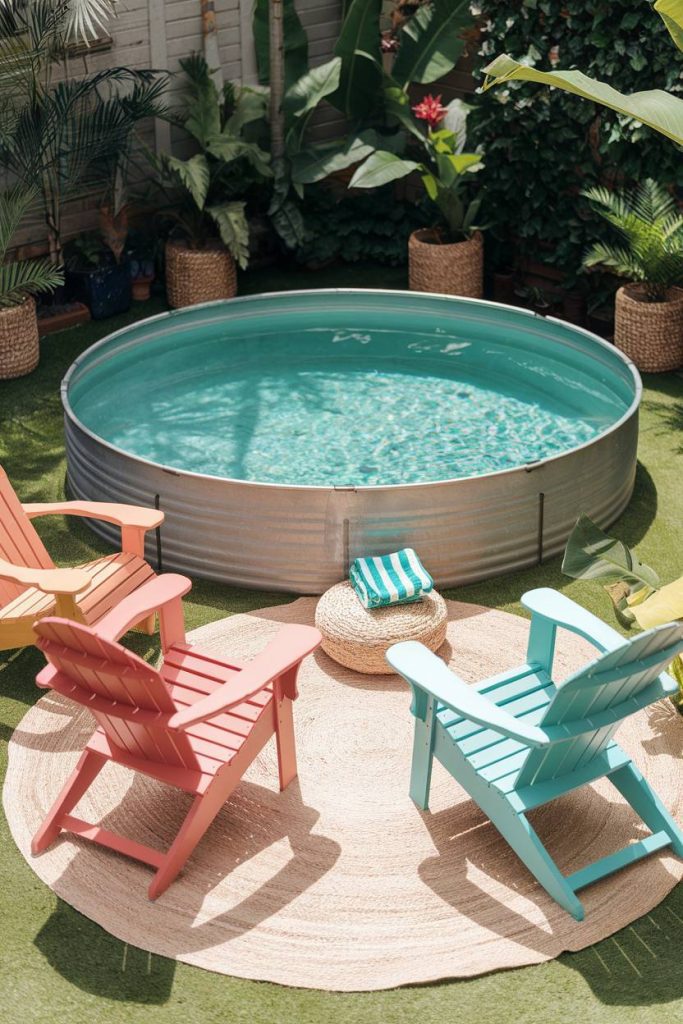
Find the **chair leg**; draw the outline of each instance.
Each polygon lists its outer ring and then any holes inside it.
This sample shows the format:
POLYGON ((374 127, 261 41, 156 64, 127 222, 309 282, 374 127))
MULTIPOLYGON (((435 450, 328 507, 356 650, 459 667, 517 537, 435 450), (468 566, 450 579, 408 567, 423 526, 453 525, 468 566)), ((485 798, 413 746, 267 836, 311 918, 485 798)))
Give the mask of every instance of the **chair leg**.
POLYGON ((280 700, 275 697, 274 702, 275 725, 278 760, 280 791, 284 790, 297 775, 297 769, 292 700, 286 697, 280 700))
POLYGON ((633 763, 629 763, 608 776, 608 778, 652 832, 664 831, 672 838, 672 849, 679 857, 683 857, 683 832, 661 802, 659 798, 633 763))
POLYGON ((36 855, 46 849, 57 837, 61 830, 60 821, 73 809, 90 786, 106 762, 106 757, 90 750, 85 750, 79 760, 78 764, 57 798, 41 827, 33 838, 31 846, 32 853, 36 855))
POLYGON ((574 891, 560 871, 525 816, 519 815, 510 808, 508 813, 494 817, 490 816, 493 823, 517 855, 552 898, 578 921, 583 920, 585 915, 584 908, 574 891))
POLYGON ((169 848, 162 866, 157 871, 148 889, 149 900, 154 900, 163 893, 174 880, 233 790, 240 780, 238 775, 232 778, 232 785, 226 784, 227 778, 216 778, 209 787, 206 793, 196 796, 188 813, 175 839, 169 848))
POLYGON ((433 714, 428 712, 427 721, 416 717, 415 724, 410 785, 410 796, 417 806, 425 811, 429 809, 428 805, 433 761, 433 714))

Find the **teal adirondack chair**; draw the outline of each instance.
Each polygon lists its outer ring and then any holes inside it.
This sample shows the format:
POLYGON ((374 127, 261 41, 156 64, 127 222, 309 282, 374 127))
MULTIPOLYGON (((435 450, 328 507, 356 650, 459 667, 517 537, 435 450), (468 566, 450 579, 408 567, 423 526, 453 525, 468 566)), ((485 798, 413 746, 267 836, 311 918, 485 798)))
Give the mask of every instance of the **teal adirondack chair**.
POLYGON ((677 685, 663 672, 674 656, 683 650, 683 624, 677 622, 651 629, 629 640, 564 596, 548 588, 528 592, 521 601, 532 614, 526 664, 470 686, 453 674, 442 660, 418 642, 397 643, 386 652, 389 663, 412 686, 415 727, 410 795, 418 806, 427 811, 433 757, 437 758, 473 798, 548 893, 578 921, 584 918, 584 908, 575 893, 588 885, 668 845, 683 858, 683 833, 630 759, 612 738, 623 719, 675 691, 677 685), (566 877, 561 873, 526 818, 526 812, 606 775, 653 834, 566 877), (557 627, 581 635, 603 653, 558 686, 552 682, 552 668, 557 627))

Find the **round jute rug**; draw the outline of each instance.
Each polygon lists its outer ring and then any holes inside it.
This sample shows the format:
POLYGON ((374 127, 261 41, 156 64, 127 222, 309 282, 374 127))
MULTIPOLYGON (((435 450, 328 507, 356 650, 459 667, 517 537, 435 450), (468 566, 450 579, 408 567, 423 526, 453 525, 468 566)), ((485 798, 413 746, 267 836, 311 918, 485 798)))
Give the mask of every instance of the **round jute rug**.
MULTIPOLYGON (((122 940, 150 951, 226 974, 299 986, 337 990, 370 990, 540 962, 599 940, 653 908, 683 875, 683 862, 663 852, 582 892, 587 920, 577 924, 546 895, 477 807, 440 767, 435 765, 430 814, 419 812, 408 798, 412 728, 408 689, 397 677, 358 676, 319 653, 304 664, 295 712, 300 776, 283 795, 278 792, 274 745, 269 743, 197 849, 182 875, 155 904, 146 900, 149 868, 73 837, 63 837, 39 858, 30 857, 29 841, 75 761, 92 727, 86 713, 77 713, 67 700, 49 692, 28 712, 11 739, 4 803, 12 834, 31 867, 59 896, 122 940)), ((564 872, 569 873, 643 835, 643 827, 609 784, 600 783, 533 812, 531 820, 564 872)), ((79 805, 78 815, 162 848, 170 842, 188 806, 189 797, 110 765, 79 805)), ((528 624, 518 616, 449 601, 448 642, 443 652, 470 682, 523 661, 528 624)), ((683 775, 680 771, 683 725, 666 702, 630 719, 618 737, 673 812, 683 818, 683 775)), ((288 605, 230 617, 193 632, 192 640, 217 652, 251 657, 287 622, 313 623, 315 599, 302 598, 288 605)), ((591 653, 585 642, 563 636, 559 643, 560 676, 580 665, 591 653)))

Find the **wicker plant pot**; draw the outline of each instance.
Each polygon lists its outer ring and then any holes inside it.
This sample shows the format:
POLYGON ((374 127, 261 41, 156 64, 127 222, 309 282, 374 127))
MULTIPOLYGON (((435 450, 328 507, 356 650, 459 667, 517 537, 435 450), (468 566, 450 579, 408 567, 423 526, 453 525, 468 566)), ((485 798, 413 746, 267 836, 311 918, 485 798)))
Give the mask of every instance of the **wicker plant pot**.
POLYGON ((21 305, 8 308, 0 308, 0 379, 9 379, 26 375, 35 369, 39 360, 39 336, 35 300, 29 296, 21 305))
POLYGON ((675 370, 683 366, 683 288, 671 288, 667 301, 654 303, 643 300, 644 288, 636 283, 620 287, 616 295, 614 339, 616 346, 634 362, 638 369, 644 372, 665 372, 675 370))
POLYGON ((409 238, 409 281, 411 290, 479 298, 483 297, 483 237, 479 231, 466 241, 454 243, 439 243, 437 233, 432 229, 418 229, 409 238))
POLYGON ((169 305, 174 308, 184 307, 215 300, 231 298, 236 295, 237 283, 235 262, 231 254, 224 248, 212 248, 200 250, 193 250, 178 242, 169 242, 166 246, 166 286, 169 305))

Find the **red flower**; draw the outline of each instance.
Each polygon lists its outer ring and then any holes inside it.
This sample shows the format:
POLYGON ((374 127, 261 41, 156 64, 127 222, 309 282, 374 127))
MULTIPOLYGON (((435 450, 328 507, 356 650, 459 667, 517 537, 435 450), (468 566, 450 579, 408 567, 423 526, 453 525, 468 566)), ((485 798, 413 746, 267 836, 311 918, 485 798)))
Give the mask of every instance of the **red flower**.
POLYGON ((428 95, 423 98, 422 102, 412 108, 413 112, 418 119, 426 121, 430 129, 436 128, 441 122, 447 114, 447 108, 441 104, 441 95, 437 96, 428 95))

